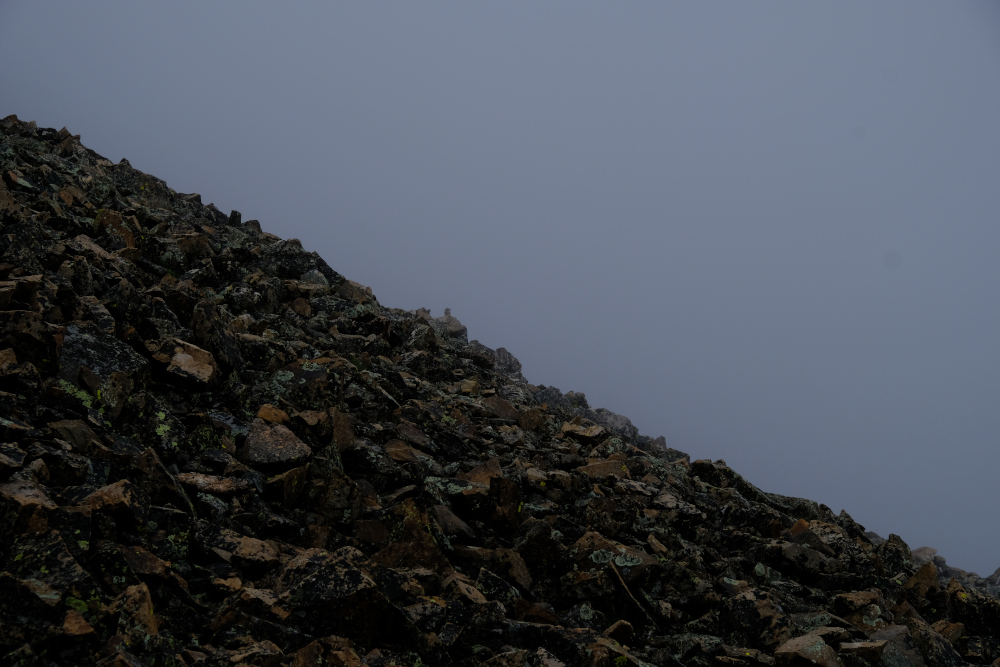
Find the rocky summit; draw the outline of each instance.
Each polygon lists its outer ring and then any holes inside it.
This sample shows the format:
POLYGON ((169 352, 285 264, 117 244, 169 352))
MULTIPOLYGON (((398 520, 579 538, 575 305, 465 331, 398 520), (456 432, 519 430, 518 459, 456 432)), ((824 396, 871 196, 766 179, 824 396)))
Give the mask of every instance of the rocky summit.
POLYGON ((210 666, 429 665, 555 666, 702 665, 941 666, 1000 663, 998 582, 951 568, 929 548, 912 551, 897 535, 881 538, 817 502, 763 492, 721 461, 696 460, 638 432, 626 417, 589 406, 585 395, 527 382, 514 355, 471 341, 457 317, 383 307, 368 288, 347 279, 296 240, 286 240, 133 168, 125 159, 115 164, 81 145, 79 137, 8 117, 0 123, 0 655, 8 665, 210 666))

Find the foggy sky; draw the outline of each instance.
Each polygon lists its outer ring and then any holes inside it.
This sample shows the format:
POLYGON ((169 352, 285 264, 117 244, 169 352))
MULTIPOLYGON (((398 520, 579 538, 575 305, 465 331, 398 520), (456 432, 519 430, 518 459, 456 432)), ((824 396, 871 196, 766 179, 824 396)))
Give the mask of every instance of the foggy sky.
POLYGON ((642 431, 698 458, 722 459, 765 491, 808 497, 846 511, 871 531, 900 534, 911 547, 934 546, 953 565, 987 575, 1000 565, 1000 78, 1000 5, 984 2, 632 3, 251 3, 1 2, 0 13, 0 113, 81 134, 85 146, 166 180, 171 187, 260 220, 265 231, 300 240, 348 277, 369 286, 386 307, 452 309, 476 339, 517 355, 530 382, 585 392, 591 404, 628 415, 642 431))

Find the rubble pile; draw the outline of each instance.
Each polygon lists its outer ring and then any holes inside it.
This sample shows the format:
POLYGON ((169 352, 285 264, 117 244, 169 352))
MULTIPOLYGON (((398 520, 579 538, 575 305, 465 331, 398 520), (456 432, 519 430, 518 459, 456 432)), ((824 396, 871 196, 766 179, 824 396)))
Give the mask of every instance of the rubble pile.
POLYGON ((286 240, 132 168, 125 159, 116 165, 82 146, 67 130, 44 129, 10 116, 0 123, 0 656, 10 665, 210 666, 625 665, 926 665, 999 664, 1000 605, 987 581, 963 572, 959 581, 925 552, 915 555, 899 537, 876 538, 848 516, 811 501, 762 492, 721 461, 697 460, 640 434, 626 417, 588 406, 585 395, 529 384, 512 354, 471 341, 457 318, 383 307, 368 288, 348 280, 295 240, 286 240))

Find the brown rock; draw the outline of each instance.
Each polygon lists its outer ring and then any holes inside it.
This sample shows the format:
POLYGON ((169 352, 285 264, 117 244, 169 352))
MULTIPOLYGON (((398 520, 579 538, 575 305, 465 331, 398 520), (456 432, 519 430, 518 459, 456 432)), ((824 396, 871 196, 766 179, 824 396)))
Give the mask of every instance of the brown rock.
POLYGON ((312 313, 312 309, 308 300, 299 296, 292 303, 292 308, 294 312, 303 317, 310 317, 312 313))
POLYGON ((568 435, 583 443, 595 443, 605 435, 606 431, 602 426, 594 425, 586 427, 568 422, 563 423, 561 430, 564 435, 568 435))
POLYGON ((587 464, 576 468, 576 472, 581 472, 594 479, 602 479, 613 476, 620 477, 629 477, 628 467, 622 461, 616 460, 606 460, 587 464))
POLYGON ((64 420, 49 423, 48 427, 57 433, 59 437, 73 445, 74 449, 84 454, 93 455, 94 453, 107 451, 97 436, 86 423, 80 420, 64 420))
POLYGON ((243 535, 227 528, 221 528, 206 536, 206 542, 219 557, 254 574, 275 567, 279 562, 279 555, 277 550, 271 543, 255 538, 243 535))
POLYGON ((58 506, 48 498, 44 489, 37 483, 27 480, 17 480, 0 485, 0 506, 3 510, 1 527, 4 534, 11 535, 33 532, 41 532, 48 529, 48 513, 58 506))
POLYGON ((942 636, 948 641, 953 644, 965 634, 965 625, 962 623, 953 623, 946 620, 941 620, 932 624, 931 628, 942 636))
POLYGON ((526 431, 533 431, 537 430, 545 423, 544 414, 539 408, 532 408, 520 414, 518 418, 519 426, 526 431))
POLYGON ((110 611, 122 615, 118 625, 128 628, 128 634, 136 641, 144 641, 145 636, 157 636, 159 632, 159 622, 154 614, 153 605, 149 589, 145 583, 128 587, 114 602, 110 611))
POLYGON ((320 665, 330 665, 334 667, 362 667, 362 660, 351 646, 348 640, 338 637, 327 637, 310 643, 295 653, 295 660, 291 663, 291 667, 316 667, 320 665))
POLYGON ((367 303, 373 299, 372 291, 370 287, 364 286, 354 281, 348 280, 339 287, 337 291, 338 296, 358 304, 362 304, 367 303))
POLYGON ((456 599, 461 600, 467 603, 477 604, 484 604, 488 601, 476 587, 473 581, 465 575, 456 571, 451 571, 453 572, 442 580, 442 590, 444 595, 449 599, 456 599))
POLYGON ((180 483, 197 491, 220 496, 229 496, 255 488, 252 482, 244 479, 221 477, 194 472, 180 473, 175 477, 180 483))
POLYGON ((178 377, 207 385, 214 384, 219 378, 219 368, 210 352, 192 344, 175 338, 146 341, 145 345, 155 360, 166 365, 166 371, 178 377))
POLYGON ((492 457, 485 463, 475 467, 467 472, 458 474, 455 478, 489 486, 491 479, 503 477, 503 473, 500 466, 498 457, 492 457))
POLYGON ((845 616, 858 610, 878 602, 880 597, 879 593, 871 591, 861 591, 857 592, 841 593, 834 596, 833 603, 834 611, 841 616, 845 616))
POLYGON ((843 663, 839 660, 835 651, 829 646, 824 641, 820 636, 813 634, 808 634, 790 640, 781 645, 774 653, 776 665, 793 667, 819 665, 823 667, 843 667, 843 663))
POLYGON ((918 571, 903 584, 903 590, 912 591, 919 597, 926 597, 928 591, 938 586, 937 581, 937 567, 931 562, 926 562, 921 566, 918 571))
POLYGON ((62 627, 63 633, 70 637, 79 638, 90 636, 95 633, 94 628, 90 625, 79 611, 73 610, 68 610, 65 615, 62 627))
MULTIPOLYGON (((18 363, 15 352, 12 348, 8 348, 0 351, 0 373, 6 373, 12 370, 18 363)), ((2 292, 0 292, 0 296, 2 296, 2 292)), ((4 304, 0 304, 1 308, 4 304)))
POLYGON ((622 644, 630 644, 634 635, 634 628, 630 622, 623 620, 619 620, 606 629, 602 634, 622 644))
POLYGON ((416 462, 418 459, 416 451, 411 447, 402 441, 397 439, 393 439, 386 443, 384 447, 387 454, 394 460, 400 462, 416 462))
POLYGON ((264 667, 279 667, 284 656, 279 647, 269 640, 263 640, 229 652, 228 660, 233 665, 260 665, 264 667))
POLYGON ((264 404, 259 409, 256 416, 259 418, 272 424, 281 424, 289 421, 289 417, 288 413, 270 404, 264 404))
POLYGON ((487 407, 499 417, 503 419, 518 420, 520 415, 517 409, 512 406, 509 402, 498 396, 490 396, 481 400, 482 404, 487 407))
POLYGON ((333 441, 341 452, 342 451, 354 445, 355 438, 355 434, 352 423, 349 417, 335 408, 330 408, 329 413, 332 421, 333 441))
POLYGON ((845 642, 840 644, 840 653, 858 657, 873 665, 877 664, 881 658, 887 642, 884 640, 877 640, 873 641, 845 642))
POLYGON ((250 465, 269 464, 287 464, 300 462, 312 456, 312 450, 284 425, 277 425, 270 427, 260 418, 254 420, 249 431, 243 452, 243 456, 250 465))
POLYGON ((867 633, 871 633, 884 627, 889 623, 886 619, 882 617, 882 610, 877 604, 871 604, 845 616, 845 619, 859 629, 867 633))
POLYGON ((100 488, 84 498, 81 503, 90 507, 96 511, 109 511, 120 516, 129 516, 140 521, 146 510, 145 504, 136 487, 129 480, 121 480, 113 484, 100 488))
POLYGON ((291 415, 293 419, 298 420, 308 426, 313 427, 324 425, 329 419, 328 413, 324 411, 307 410, 305 411, 298 411, 291 415))
POLYGON ((100 209, 94 220, 94 225, 106 233, 112 233, 121 236, 124 240, 128 248, 136 248, 136 236, 141 233, 137 220, 133 215, 125 219, 120 212, 109 209, 100 209))

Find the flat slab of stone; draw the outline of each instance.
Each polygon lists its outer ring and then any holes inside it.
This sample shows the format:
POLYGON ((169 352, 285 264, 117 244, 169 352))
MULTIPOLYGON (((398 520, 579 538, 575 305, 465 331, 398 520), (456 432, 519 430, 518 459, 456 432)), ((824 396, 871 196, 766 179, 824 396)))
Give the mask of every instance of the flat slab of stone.
POLYGON ((576 471, 581 472, 595 479, 602 479, 613 475, 620 477, 629 477, 627 466, 622 461, 616 460, 607 460, 576 467, 576 471))
POLYGON ((227 496, 254 488, 252 483, 245 479, 221 477, 194 472, 176 474, 176 479, 186 486, 201 492, 222 496, 227 496))
POLYGON ((264 420, 258 418, 253 421, 247 437, 245 448, 245 458, 251 464, 271 464, 298 463, 313 455, 311 448, 286 427, 280 424, 269 427, 264 420))
POLYGON ((816 634, 811 633, 790 640, 781 645, 774 653, 776 665, 794 667, 801 665, 820 665, 820 667, 844 667, 833 648, 826 644, 822 637, 816 634))
POLYGON ((865 660, 871 664, 875 664, 879 662, 886 645, 886 640, 879 640, 875 641, 845 642, 840 644, 840 653, 850 655, 854 655, 865 660))
POLYGON ((211 352, 180 339, 170 338, 171 339, 146 341, 145 345, 156 361, 167 365, 167 372, 183 378, 206 384, 212 384, 219 378, 219 369, 211 352))

